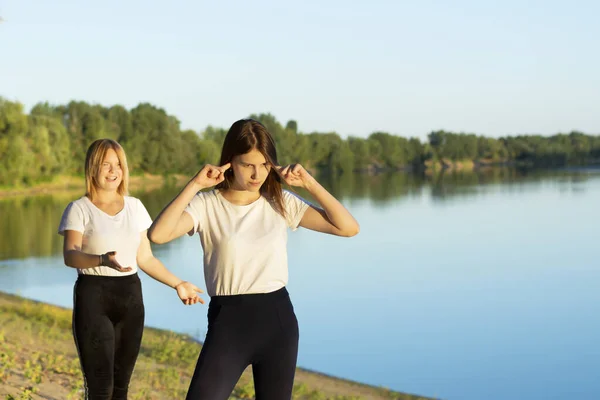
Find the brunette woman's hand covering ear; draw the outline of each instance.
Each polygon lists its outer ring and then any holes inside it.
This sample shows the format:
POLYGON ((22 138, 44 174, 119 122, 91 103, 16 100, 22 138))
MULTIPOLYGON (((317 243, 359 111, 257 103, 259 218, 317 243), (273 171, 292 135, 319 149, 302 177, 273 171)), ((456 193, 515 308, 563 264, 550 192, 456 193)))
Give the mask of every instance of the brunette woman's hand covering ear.
POLYGON ((300 164, 290 164, 284 167, 280 166, 277 166, 276 169, 279 174, 284 181, 289 185, 303 188, 308 189, 311 184, 314 183, 314 179, 306 169, 300 164))
POLYGON ((224 181, 225 177, 225 172, 231 167, 231 163, 228 163, 222 166, 216 166, 208 164, 206 165, 194 176, 193 181, 198 185, 203 188, 208 188, 216 185, 224 181))

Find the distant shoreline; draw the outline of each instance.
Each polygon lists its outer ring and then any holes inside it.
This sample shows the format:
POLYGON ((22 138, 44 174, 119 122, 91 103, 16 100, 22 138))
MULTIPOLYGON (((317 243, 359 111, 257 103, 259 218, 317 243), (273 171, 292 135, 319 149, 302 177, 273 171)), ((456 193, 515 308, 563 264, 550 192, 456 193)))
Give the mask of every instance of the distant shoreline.
MULTIPOLYGON (((36 183, 30 186, 4 187, 0 187, 0 199, 14 198, 26 196, 33 196, 57 193, 68 193, 79 192, 83 195, 85 191, 85 182, 83 177, 63 176, 59 176, 51 181, 36 183)), ((182 175, 171 175, 165 176, 148 174, 130 176, 129 185, 129 191, 146 190, 158 189, 167 183, 179 185, 183 185, 190 178, 182 175)))
MULTIPOLYGON (((85 188, 85 183, 83 177, 65 176, 59 176, 51 181, 36 183, 30 186, 0 187, 0 200, 28 196, 36 196, 60 193, 64 194, 78 192, 83 195, 85 188)), ((473 173, 494 168, 524 168, 534 170, 561 171, 600 172, 600 164, 595 164, 553 167, 526 167, 515 164, 494 164, 463 162, 448 163, 442 168, 429 165, 421 172, 426 175, 462 172, 473 173)), ((192 177, 180 174, 164 175, 143 174, 130 176, 129 188, 130 192, 141 190, 147 191, 157 189, 167 184, 182 186, 192 177)), ((385 173, 413 173, 417 172, 409 168, 401 169, 392 169, 372 167, 372 168, 354 172, 360 174, 375 175, 385 173)), ((315 170, 310 172, 314 174, 315 170)))
MULTIPOLYGON (((0 397, 21 395, 27 391, 32 394, 54 398, 71 398, 81 393, 82 381, 71 330, 71 309, 28 299, 0 291, 0 351, 3 355, 3 366, 0 370, 0 397), (27 361, 33 359, 34 363, 27 361)), ((201 345, 192 337, 166 330, 146 326, 141 350, 132 381, 131 394, 147 393, 146 399, 178 399, 185 395, 201 345)), ((365 399, 427 400, 431 398, 402 393, 333 376, 298 367, 295 382, 295 399, 324 398, 349 399, 365 399)), ((250 367, 243 375, 234 392, 234 398, 254 398, 250 367)))

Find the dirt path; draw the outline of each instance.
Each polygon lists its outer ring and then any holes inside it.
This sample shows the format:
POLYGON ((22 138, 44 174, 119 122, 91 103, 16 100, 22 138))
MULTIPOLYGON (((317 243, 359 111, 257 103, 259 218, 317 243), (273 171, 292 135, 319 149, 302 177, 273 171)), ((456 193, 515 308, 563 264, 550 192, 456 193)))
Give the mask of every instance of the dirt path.
MULTIPOLYGON (((19 297, 0 293, 0 399, 36 399, 58 400, 81 399, 83 395, 83 383, 71 331, 71 311, 42 303, 25 300, 19 297)), ((133 400, 153 400, 184 399, 201 346, 186 336, 150 328, 146 328, 139 357, 132 379, 129 398, 133 400)), ((293 399, 335 400, 366 399, 392 399, 413 400, 426 398, 404 394, 298 369, 296 377, 293 399)), ((234 399, 254 399, 254 393, 250 368, 241 378, 234 392, 234 399)))

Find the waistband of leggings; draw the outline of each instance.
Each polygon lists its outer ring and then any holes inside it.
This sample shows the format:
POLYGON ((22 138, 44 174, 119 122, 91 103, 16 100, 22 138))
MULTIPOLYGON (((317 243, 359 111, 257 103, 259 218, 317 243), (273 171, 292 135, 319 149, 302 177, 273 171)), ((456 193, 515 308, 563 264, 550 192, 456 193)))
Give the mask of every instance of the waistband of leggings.
POLYGON ((289 293, 285 287, 272 292, 266 293, 238 294, 240 295, 224 295, 212 296, 210 302, 212 304, 220 305, 239 304, 254 304, 267 303, 279 299, 289 297, 289 293))
POLYGON ((79 274, 76 282, 85 282, 108 283, 124 283, 122 284, 138 282, 141 281, 137 272, 129 275, 118 276, 96 275, 79 274))

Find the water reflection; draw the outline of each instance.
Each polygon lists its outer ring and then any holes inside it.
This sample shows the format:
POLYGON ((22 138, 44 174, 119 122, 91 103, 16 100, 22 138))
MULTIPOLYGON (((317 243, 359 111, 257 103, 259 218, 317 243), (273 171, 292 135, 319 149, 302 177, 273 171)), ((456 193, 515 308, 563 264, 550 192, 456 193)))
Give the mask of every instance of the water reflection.
POLYGON ((554 185, 558 184, 560 188, 575 191, 583 189, 576 184, 595 178, 600 178, 600 169, 590 168, 586 169, 554 170, 525 170, 509 168, 491 168, 475 172, 469 171, 443 171, 436 173, 410 174, 400 173, 390 173, 371 176, 366 174, 356 175, 342 175, 341 177, 319 176, 320 181, 337 197, 344 199, 369 199, 373 205, 385 207, 396 204, 401 197, 419 197, 427 192, 433 201, 443 201, 480 195, 484 194, 489 190, 498 190, 499 185, 501 190, 511 192, 521 192, 525 190, 534 190, 550 184, 554 185))
MULTIPOLYGON (((500 190, 510 193, 519 193, 525 190, 532 190, 554 184, 558 190, 579 193, 584 189, 578 183, 600 178, 600 169, 580 169, 549 171, 533 171, 503 168, 498 168, 476 172, 446 172, 434 174, 420 174, 390 173, 374 175, 358 174, 346 174, 339 177, 319 176, 320 182, 337 197, 344 201, 367 200, 375 207, 385 208, 396 206, 401 199, 406 198, 429 196, 433 202, 444 202, 450 200, 483 195, 491 190, 500 190)), ((61 215, 66 205, 79 195, 71 193, 7 199, 0 201, 0 259, 5 259, 48 256, 60 254, 62 246, 62 239, 56 232, 61 215)), ((154 218, 181 188, 173 186, 166 186, 151 192, 138 191, 131 194, 142 200, 154 218)), ((310 198, 308 194, 300 190, 300 194, 310 198)))
POLYGON ((0 259, 36 257, 53 255, 61 251, 62 245, 62 239, 55 233, 63 210, 69 199, 63 196, 55 196, 45 195, 36 197, 7 199, 0 202, 0 226, 2 230, 0 234, 0 259))

